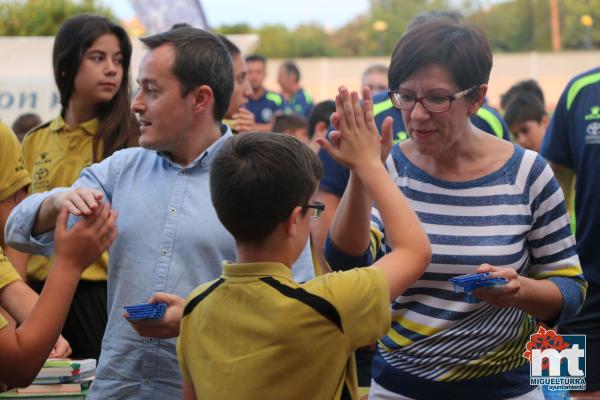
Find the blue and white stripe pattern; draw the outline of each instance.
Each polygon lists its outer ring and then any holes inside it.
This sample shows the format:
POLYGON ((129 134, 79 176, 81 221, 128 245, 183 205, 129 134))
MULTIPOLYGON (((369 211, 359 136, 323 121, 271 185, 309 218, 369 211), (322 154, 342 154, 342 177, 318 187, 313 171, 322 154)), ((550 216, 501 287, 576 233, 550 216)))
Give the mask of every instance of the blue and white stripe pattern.
MULTIPOLYGON (((411 163, 397 145, 386 162, 389 173, 407 198, 423 224, 432 245, 432 261, 425 274, 391 305, 392 325, 387 335, 380 340, 380 352, 388 365, 406 373, 437 382, 461 381, 505 372, 521 366, 526 361, 521 356, 535 324, 532 317, 515 308, 500 308, 484 303, 468 304, 464 293, 455 293, 448 279, 461 274, 473 273, 483 262, 505 268, 513 268, 521 275, 536 279, 549 278, 558 286, 564 297, 561 318, 575 314, 584 300, 586 284, 581 272, 562 192, 548 165, 537 153, 515 146, 514 154, 501 169, 479 179, 460 183, 443 181, 429 175, 411 163)), ((374 232, 370 257, 386 252, 385 231, 375 207, 372 218, 374 232)))

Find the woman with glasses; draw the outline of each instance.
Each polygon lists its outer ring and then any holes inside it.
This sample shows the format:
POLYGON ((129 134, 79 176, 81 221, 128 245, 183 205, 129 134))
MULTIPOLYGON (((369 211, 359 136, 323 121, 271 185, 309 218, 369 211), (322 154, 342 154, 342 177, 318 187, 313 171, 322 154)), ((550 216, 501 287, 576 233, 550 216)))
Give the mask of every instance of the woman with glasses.
MULTIPOLYGON (((387 335, 380 339, 378 351, 373 362, 373 378, 370 399, 543 399, 541 391, 530 383, 530 364, 523 354, 539 320, 552 326, 559 320, 576 314, 584 299, 586 286, 576 252, 562 193, 549 167, 539 155, 480 131, 469 121, 484 101, 493 57, 488 41, 478 28, 446 20, 433 20, 410 29, 395 47, 390 66, 390 100, 401 112, 410 140, 393 146, 386 163, 389 173, 409 200, 426 230, 432 245, 432 261, 424 275, 391 304, 392 323, 387 335), (484 272, 506 279, 506 285, 474 289, 473 294, 455 292, 449 279, 459 275, 484 272)), ((367 265, 387 251, 385 231, 375 205, 372 212, 369 201, 358 201, 351 186, 362 184, 356 176, 351 175, 350 182, 332 225, 325 252, 330 265, 351 267, 367 265), (370 216, 372 227, 371 233, 366 227, 370 216)))

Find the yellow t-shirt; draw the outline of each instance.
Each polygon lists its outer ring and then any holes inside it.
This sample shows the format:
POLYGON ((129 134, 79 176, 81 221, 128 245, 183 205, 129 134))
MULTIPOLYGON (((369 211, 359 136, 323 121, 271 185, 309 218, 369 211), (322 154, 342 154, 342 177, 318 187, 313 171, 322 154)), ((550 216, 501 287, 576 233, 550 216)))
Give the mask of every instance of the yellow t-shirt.
POLYGON ((356 373, 352 356, 355 349, 374 342, 386 333, 390 326, 389 285, 382 270, 371 267, 327 274, 298 285, 292 280, 290 268, 278 263, 261 263, 239 264, 223 263, 224 272, 220 279, 198 286, 187 299, 177 345, 180 368, 184 381, 193 384, 198 399, 321 399, 358 398, 356 373))
POLYGON ((8 325, 8 323, 5 318, 1 315, 0 316, 0 330, 4 328, 8 325))
POLYGON ((24 161, 22 151, 20 145, 16 136, 8 126, 0 121, 0 201, 3 201, 20 189, 30 184, 30 180, 29 175, 24 165, 24 161))
MULTIPOLYGON (((23 149, 26 169, 31 173, 32 183, 30 189, 30 193, 44 192, 57 187, 69 187, 77 180, 82 169, 91 165, 93 161, 93 138, 98 128, 98 122, 96 118, 74 127, 69 127, 60 116, 28 133, 23 142, 23 149)), ((82 275, 82 280, 101 281, 107 279, 108 253, 105 252, 100 259, 85 270, 82 275)), ((38 255, 30 257, 27 269, 30 279, 43 280, 48 276, 49 259, 38 255)), ((100 145, 98 151, 102 151, 100 145)))
POLYGON ((19 274, 14 268, 8 259, 5 255, 1 247, 0 248, 0 289, 1 291, 4 287, 13 282, 21 279, 19 274))

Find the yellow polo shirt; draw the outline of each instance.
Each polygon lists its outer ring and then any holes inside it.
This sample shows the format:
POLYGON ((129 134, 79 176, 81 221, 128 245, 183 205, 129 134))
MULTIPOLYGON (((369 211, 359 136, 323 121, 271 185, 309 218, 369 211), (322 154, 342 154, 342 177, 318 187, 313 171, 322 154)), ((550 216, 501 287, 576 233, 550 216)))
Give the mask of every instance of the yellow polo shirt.
POLYGON ((358 398, 356 374, 351 357, 356 348, 372 343, 385 334, 390 325, 389 290, 387 279, 380 269, 372 267, 325 274, 303 284, 293 282, 290 269, 280 263, 257 263, 241 264, 223 263, 224 272, 220 279, 198 286, 187 299, 177 345, 177 350, 183 381, 193 384, 198 399, 323 399, 358 398))
POLYGON ((21 279, 19 274, 14 268, 4 253, 0 246, 0 291, 9 284, 21 279))
MULTIPOLYGON (((27 171, 24 167, 23 157, 20 145, 16 136, 8 126, 0 121, 0 201, 3 201, 20 189, 29 185, 30 181, 29 175, 27 171)), ((0 246, 0 290, 9 284, 13 282, 21 279, 19 275, 10 262, 0 246)))
POLYGON ((23 155, 20 144, 16 136, 8 126, 0 121, 0 201, 3 201, 20 189, 30 184, 29 172, 25 169, 23 155))
MULTIPOLYGON (((38 127, 27 134, 23 142, 23 149, 26 169, 31 173, 32 183, 30 189, 30 193, 44 192, 57 187, 69 187, 77 180, 82 169, 91 165, 93 161, 93 138, 98 128, 98 119, 93 119, 73 127, 68 126, 60 115, 51 121, 38 127)), ((85 270, 82 275, 82 280, 101 281, 107 279, 108 253, 105 252, 100 259, 85 270)), ((45 280, 48 274, 49 259, 37 255, 30 257, 28 265, 28 275, 31 279, 40 280, 45 280)), ((98 151, 102 150, 100 145, 98 151)))

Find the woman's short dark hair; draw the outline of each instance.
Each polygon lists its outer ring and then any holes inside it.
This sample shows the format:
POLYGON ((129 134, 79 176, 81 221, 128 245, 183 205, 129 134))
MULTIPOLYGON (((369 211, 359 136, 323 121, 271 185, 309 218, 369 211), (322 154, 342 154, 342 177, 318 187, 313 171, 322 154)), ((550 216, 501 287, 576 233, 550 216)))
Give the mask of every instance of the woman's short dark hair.
POLYGON ((102 16, 85 13, 75 16, 65 21, 61 26, 55 38, 53 49, 53 58, 54 78, 60 94, 60 98, 63 114, 67 110, 69 102, 75 88, 75 79, 85 53, 98 37, 104 34, 111 34, 117 37, 122 55, 122 61, 123 75, 121 84, 116 95, 109 101, 98 106, 97 115, 99 122, 99 127, 94 137, 93 155, 95 162, 107 157, 115 151, 126 147, 136 142, 139 131, 133 115, 130 110, 130 97, 129 71, 132 48, 128 35, 122 27, 102 16), (97 154, 101 140, 103 149, 102 154, 97 154))
POLYGON ((310 148, 292 136, 278 133, 248 133, 237 135, 225 142, 213 161, 210 172, 210 184, 211 198, 218 217, 222 223, 238 242, 261 244, 276 229, 277 225, 285 220, 296 206, 304 206, 309 202, 316 189, 322 174, 321 162, 310 148))
POLYGON ((173 46, 175 53, 175 57, 171 71, 181 84, 182 97, 186 95, 193 89, 202 85, 206 85, 210 87, 215 98, 214 115, 215 120, 221 121, 229 105, 233 89, 234 77, 233 68, 230 54, 221 40, 215 35, 203 30, 185 26, 176 28, 141 39, 144 44, 151 50, 167 44, 173 46))
POLYGON ((420 69, 426 66, 436 64, 447 68, 453 77, 459 89, 463 90, 488 82, 492 64, 492 53, 488 40, 484 34, 478 27, 453 21, 447 18, 435 19, 418 24, 407 31, 397 44, 392 55, 388 76, 390 89, 397 89, 400 84, 420 69))

